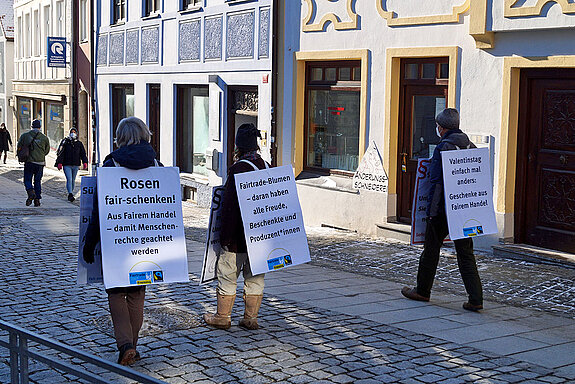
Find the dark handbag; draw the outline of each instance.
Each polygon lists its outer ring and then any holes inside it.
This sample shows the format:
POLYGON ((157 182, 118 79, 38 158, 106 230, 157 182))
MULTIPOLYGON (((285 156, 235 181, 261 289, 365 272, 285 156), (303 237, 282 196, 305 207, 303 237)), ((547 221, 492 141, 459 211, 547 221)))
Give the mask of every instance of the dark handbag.
POLYGON ((18 148, 17 149, 17 153, 16 153, 19 163, 23 163, 27 161, 30 155, 30 153, 33 149, 33 143, 37 137, 39 133, 38 131, 36 134, 28 145, 22 145, 18 148))

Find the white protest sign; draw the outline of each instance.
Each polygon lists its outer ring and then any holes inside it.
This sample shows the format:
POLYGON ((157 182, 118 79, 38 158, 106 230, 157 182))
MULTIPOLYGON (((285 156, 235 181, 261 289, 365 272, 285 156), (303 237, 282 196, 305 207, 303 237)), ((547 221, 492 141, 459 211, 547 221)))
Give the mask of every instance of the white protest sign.
POLYGON ((388 185, 388 177, 383 167, 382 160, 376 145, 375 141, 372 141, 361 161, 353 177, 352 184, 353 188, 361 190, 373 191, 377 192, 386 193, 388 185))
POLYGON ((310 255, 293 171, 290 165, 236 174, 235 181, 238 199, 241 212, 251 269, 253 274, 259 274, 310 261, 310 255))
POLYGON ((217 261, 221 251, 220 239, 221 219, 221 211, 224 187, 223 186, 213 187, 207 237, 200 283, 202 285, 217 279, 216 270, 217 261))
POLYGON ((445 204, 450 236, 454 240, 469 237, 491 234, 498 232, 495 216, 492 192, 492 182, 490 174, 489 153, 488 147, 471 149, 441 152, 442 156, 445 204))
POLYGON ((189 282, 187 257, 182 212, 179 170, 175 167, 151 167, 139 170, 133 170, 120 167, 103 167, 98 169, 98 196, 104 282, 106 288, 142 285, 156 283, 189 282))
POLYGON ((85 235, 89 224, 91 220, 94 194, 96 187, 96 177, 88 177, 86 176, 81 178, 80 216, 79 229, 79 233, 77 279, 77 284, 90 284, 103 282, 102 271, 100 244, 96 245, 94 252, 94 263, 90 264, 86 263, 83 258, 83 249, 85 242, 85 235))
POLYGON ((412 208, 411 227, 411 245, 424 244, 427 223, 426 219, 427 215, 428 197, 431 185, 429 167, 431 163, 431 159, 419 158, 416 173, 416 178, 414 195, 412 208))

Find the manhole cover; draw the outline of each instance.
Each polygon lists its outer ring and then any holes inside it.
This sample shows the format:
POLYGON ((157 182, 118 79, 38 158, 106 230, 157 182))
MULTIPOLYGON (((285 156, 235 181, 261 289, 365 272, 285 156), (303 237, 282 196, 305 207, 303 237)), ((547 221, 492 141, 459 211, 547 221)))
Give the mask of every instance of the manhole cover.
MULTIPOLYGON (((201 315, 194 312, 190 312, 171 308, 144 308, 144 320, 140 334, 141 337, 161 334, 170 331, 184 330, 200 326, 203 322, 201 315)), ((92 318, 92 322, 97 329, 112 336, 113 336, 113 328, 110 314, 92 318)))

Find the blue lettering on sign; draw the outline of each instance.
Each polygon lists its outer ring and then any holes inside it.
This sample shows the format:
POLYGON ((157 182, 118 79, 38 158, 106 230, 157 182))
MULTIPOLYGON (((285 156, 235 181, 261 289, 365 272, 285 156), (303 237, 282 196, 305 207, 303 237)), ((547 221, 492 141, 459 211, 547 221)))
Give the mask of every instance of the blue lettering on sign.
POLYGON ((47 37, 47 67, 66 68, 66 39, 62 37, 47 37))

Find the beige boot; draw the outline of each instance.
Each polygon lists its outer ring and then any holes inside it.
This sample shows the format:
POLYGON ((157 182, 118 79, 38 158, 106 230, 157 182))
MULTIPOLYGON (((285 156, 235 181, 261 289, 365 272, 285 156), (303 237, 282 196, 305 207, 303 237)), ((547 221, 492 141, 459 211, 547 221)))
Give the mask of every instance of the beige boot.
POLYGON ((244 297, 245 307, 244 318, 239 321, 239 326, 249 330, 255 330, 259 328, 257 321, 258 314, 262 301, 263 295, 245 295, 244 293, 243 299, 244 297))
POLYGON ((217 294, 217 313, 213 314, 209 313, 204 314, 204 320, 207 324, 219 329, 229 329, 231 325, 231 314, 236 295, 223 295, 217 294))

